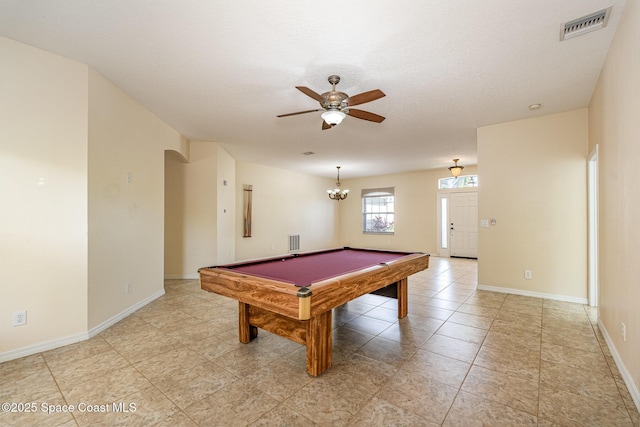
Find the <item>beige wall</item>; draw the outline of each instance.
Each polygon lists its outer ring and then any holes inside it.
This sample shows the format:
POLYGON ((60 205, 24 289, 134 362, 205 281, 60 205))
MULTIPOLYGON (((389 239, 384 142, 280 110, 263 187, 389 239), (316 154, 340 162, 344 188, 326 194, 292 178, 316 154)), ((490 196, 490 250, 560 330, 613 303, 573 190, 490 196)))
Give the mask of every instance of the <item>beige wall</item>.
MULTIPOLYGON (((437 205, 438 179, 452 176, 448 169, 439 169, 371 177, 356 179, 344 180, 342 187, 350 189, 350 196, 345 200, 340 202, 341 225, 340 229, 341 245, 344 246, 426 252, 434 255, 438 254, 437 229, 437 205), (362 208, 361 189, 382 187, 395 187, 395 231, 393 235, 385 235, 363 234, 362 229, 362 208)), ((460 165, 464 166, 463 175, 472 175, 476 173, 476 166, 465 165, 461 160, 460 165)))
POLYGON ((0 360, 6 360, 84 339, 163 293, 163 203, 164 149, 173 149, 187 155, 188 149, 185 139, 97 73, 86 66, 0 37, 0 54, 3 59, 0 138, 2 150, 0 165, 4 208, 0 210, 1 257, 0 306, 0 360), (27 326, 11 327, 13 312, 27 309, 27 326), (132 293, 125 293, 127 282, 132 283, 132 293))
POLYGON ((339 246, 339 229, 338 204, 328 198, 326 190, 335 186, 334 180, 301 174, 285 170, 238 161, 236 165, 235 190, 236 215, 235 230, 236 260, 244 260, 288 253, 288 234, 300 234, 301 251, 306 251, 339 246), (243 194, 243 185, 253 185, 253 207, 252 238, 243 238, 243 194))
POLYGON ((164 293, 164 149, 181 150, 185 142, 179 134, 95 71, 89 70, 89 169, 88 180, 89 268, 88 299, 89 329, 97 327, 135 306, 164 293), (131 283, 132 291, 126 294, 126 283, 131 283))
MULTIPOLYGON (((288 253, 288 234, 301 234, 301 251, 307 251, 342 246, 381 248, 422 251, 437 255, 437 180, 451 175, 447 169, 435 170, 349 180, 343 182, 343 187, 351 190, 349 198, 338 203, 327 198, 326 190, 335 186, 334 179, 320 178, 245 162, 236 162, 217 144, 209 142, 196 142, 191 144, 191 162, 187 164, 175 155, 167 155, 166 190, 166 227, 165 278, 190 278, 202 266, 288 253), (393 185, 396 189, 396 232, 393 236, 362 234, 360 189, 393 185), (243 238, 243 188, 245 184, 253 185, 253 232, 251 238, 243 238)), ((464 174, 476 174, 477 167, 466 165, 464 174)))
POLYGON ((236 200, 237 188, 235 182, 235 161, 222 147, 218 145, 217 150, 217 208, 218 212, 217 217, 217 259, 214 261, 218 264, 234 262, 236 258, 236 221, 242 221, 242 211, 236 213, 236 200))
POLYGON ((588 117, 586 109, 478 128, 479 218, 484 219, 496 219, 496 225, 479 229, 479 267, 478 282, 481 288, 585 303, 587 298, 586 263, 587 246, 586 173, 588 142, 588 117), (524 279, 524 270, 531 270, 533 279, 524 279))
POLYGON ((166 190, 165 208, 167 212, 166 230, 174 230, 167 233, 167 240, 165 244, 165 278, 197 278, 197 269, 206 265, 217 258, 216 232, 217 212, 217 144, 191 141, 190 146, 190 163, 184 163, 177 160, 166 165, 166 190), (177 211, 181 211, 173 223, 169 221, 177 211))
POLYGON ((598 144, 599 192, 599 314, 601 328, 612 348, 612 352, 636 404, 640 409, 640 264, 637 257, 640 252, 640 174, 638 166, 640 155, 640 58, 639 47, 640 31, 637 25, 640 21, 640 2, 627 2, 625 11, 616 33, 589 108, 589 145, 592 150, 598 144), (621 322, 626 324, 626 342, 622 339, 620 328, 621 322))
MULTIPOLYGON (((2 198, 0 213, 0 353, 55 339, 61 344, 82 339, 87 330, 87 180, 87 66, 0 37, 1 75, 0 88, 0 187, 2 198), (27 325, 12 327, 13 312, 27 309, 27 325)), ((12 356, 0 354, 0 361, 12 356)))
POLYGON ((165 151, 165 196, 164 201, 165 205, 164 244, 164 273, 165 279, 176 279, 183 278, 185 269, 183 264, 183 254, 185 250, 185 232, 186 188, 185 165, 187 162, 177 151, 165 151))
POLYGON ((235 162, 222 147, 212 142, 191 141, 190 146, 190 163, 174 152, 166 153, 165 177, 165 278, 198 278, 198 268, 206 266, 235 261, 235 211, 234 186, 235 162))

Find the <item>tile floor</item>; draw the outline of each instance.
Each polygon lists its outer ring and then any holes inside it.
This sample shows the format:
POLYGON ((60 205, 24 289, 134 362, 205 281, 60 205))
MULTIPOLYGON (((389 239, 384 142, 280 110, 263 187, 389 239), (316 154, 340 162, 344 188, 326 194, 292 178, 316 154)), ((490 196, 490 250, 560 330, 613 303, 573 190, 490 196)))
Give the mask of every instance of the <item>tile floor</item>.
POLYGON ((334 311, 334 340, 333 367, 320 377, 312 378, 305 373, 305 347, 260 330, 258 339, 247 345, 237 342, 237 302, 199 290, 197 281, 166 281, 167 294, 90 340, 0 364, 0 402, 35 403, 30 413, 0 412, 1 426, 134 426, 138 425, 159 426, 470 426, 639 426, 639 416, 596 324, 595 311, 582 305, 476 290, 477 264, 474 260, 432 258, 430 269, 410 277, 409 315, 398 322, 395 300, 369 294, 334 311), (76 405, 73 413, 63 411, 52 405, 76 405))

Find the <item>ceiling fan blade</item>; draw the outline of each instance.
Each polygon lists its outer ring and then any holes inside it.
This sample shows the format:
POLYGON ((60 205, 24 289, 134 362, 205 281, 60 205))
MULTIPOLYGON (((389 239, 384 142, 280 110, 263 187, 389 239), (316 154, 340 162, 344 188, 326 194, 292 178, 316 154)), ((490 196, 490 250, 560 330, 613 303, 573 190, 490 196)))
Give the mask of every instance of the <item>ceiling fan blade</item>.
POLYGON ((327 122, 323 120, 322 123, 322 130, 332 129, 331 128, 333 127, 327 123, 327 122))
POLYGON ((316 109, 312 110, 309 110, 292 113, 284 114, 276 116, 278 117, 283 117, 296 115, 309 113, 312 112, 323 111, 323 109, 316 109))
POLYGON ((300 86, 296 86, 296 88, 308 96, 320 102, 326 101, 325 100, 321 95, 310 89, 306 87, 300 86))
POLYGON ((381 90, 377 89, 373 90, 349 97, 347 100, 347 105, 352 106, 357 105, 373 101, 386 96, 381 90))
POLYGON ((346 114, 353 117, 374 122, 379 123, 385 120, 385 117, 369 112, 362 110, 349 108, 346 114))

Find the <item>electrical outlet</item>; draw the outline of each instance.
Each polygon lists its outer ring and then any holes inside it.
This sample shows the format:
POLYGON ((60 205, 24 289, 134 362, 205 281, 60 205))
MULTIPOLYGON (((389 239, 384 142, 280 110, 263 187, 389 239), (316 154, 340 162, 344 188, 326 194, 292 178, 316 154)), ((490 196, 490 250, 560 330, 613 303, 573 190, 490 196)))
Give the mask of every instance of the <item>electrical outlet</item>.
POLYGON ((622 322, 620 327, 621 333, 621 334, 623 341, 626 341, 626 326, 624 322, 622 322))
POLYGON ((524 278, 528 280, 532 279, 532 271, 530 270, 525 270, 524 273, 524 278))
POLYGON ((18 326, 25 325, 27 322, 27 310, 24 310, 20 311, 14 312, 13 319, 13 326, 18 326))
POLYGON ((125 288, 125 292, 128 294, 130 294, 132 290, 132 284, 131 282, 127 282, 125 288))

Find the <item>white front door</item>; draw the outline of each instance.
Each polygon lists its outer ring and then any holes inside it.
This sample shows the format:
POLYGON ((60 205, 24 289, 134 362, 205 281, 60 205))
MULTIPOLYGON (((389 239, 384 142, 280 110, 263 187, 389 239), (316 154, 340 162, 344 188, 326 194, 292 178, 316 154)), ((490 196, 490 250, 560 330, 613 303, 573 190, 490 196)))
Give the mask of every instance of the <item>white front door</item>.
POLYGON ((477 192, 457 192, 449 195, 451 203, 450 214, 450 256, 455 257, 477 258, 478 226, 478 201, 477 192))

